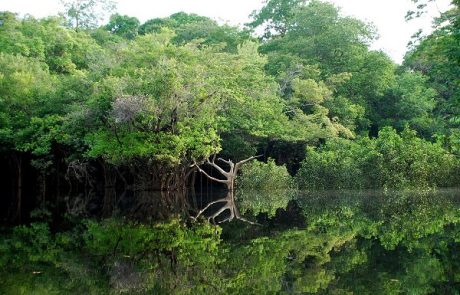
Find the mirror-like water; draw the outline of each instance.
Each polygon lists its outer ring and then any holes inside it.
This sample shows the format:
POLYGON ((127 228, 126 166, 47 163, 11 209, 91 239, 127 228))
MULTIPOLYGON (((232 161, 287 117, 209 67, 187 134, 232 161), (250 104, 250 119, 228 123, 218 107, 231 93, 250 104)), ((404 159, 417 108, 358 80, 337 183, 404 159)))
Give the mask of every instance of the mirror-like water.
MULTIPOLYGON (((436 192, 385 192, 381 191, 353 192, 292 193, 282 192, 240 192, 236 197, 236 205, 249 220, 259 223, 259 227, 244 226, 240 223, 224 225, 222 237, 230 246, 229 274, 234 278, 239 276, 238 287, 239 292, 249 294, 456 294, 460 291, 460 193, 456 190, 440 190, 436 192)), ((220 211, 218 206, 210 216, 214 218, 220 211)))
POLYGON ((114 197, 114 208, 132 218, 149 215, 154 224, 133 222, 120 217, 97 221, 84 221, 65 233, 50 234, 45 225, 34 225, 17 229, 0 243, 1 259, 0 293, 9 294, 149 294, 460 294, 460 190, 390 192, 377 191, 359 192, 350 191, 307 193, 279 191, 238 191, 234 194, 222 191, 192 194, 126 193, 114 197))

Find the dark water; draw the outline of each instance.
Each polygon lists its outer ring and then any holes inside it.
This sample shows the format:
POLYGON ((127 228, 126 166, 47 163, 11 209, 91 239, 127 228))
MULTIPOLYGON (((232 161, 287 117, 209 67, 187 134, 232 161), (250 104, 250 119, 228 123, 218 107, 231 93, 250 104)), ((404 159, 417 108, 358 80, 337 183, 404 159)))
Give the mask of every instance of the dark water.
POLYGON ((238 192, 235 196, 227 195, 215 196, 213 200, 221 200, 200 213, 213 221, 222 223, 223 229, 222 238, 228 246, 228 262, 226 271, 229 277, 238 281, 237 293, 246 294, 460 294, 460 190, 452 190, 392 192, 342 192, 304 193, 274 192, 238 192))
POLYGON ((16 239, 11 245, 8 256, 2 254, 7 248, 0 248, 0 259, 11 257, 0 273, 0 294, 460 294, 460 189, 429 191, 351 191, 304 193, 288 191, 238 191, 234 194, 228 192, 209 189, 204 193, 127 192, 109 195, 113 203, 102 205, 90 199, 69 199, 67 210, 76 216, 82 212, 109 212, 112 217, 90 223, 92 230, 81 225, 60 237, 68 237, 70 242, 48 234, 23 227, 16 239), (207 220, 220 226, 210 226, 207 220), (119 220, 130 220, 126 224, 119 220), (24 236, 33 238, 18 239, 24 236))

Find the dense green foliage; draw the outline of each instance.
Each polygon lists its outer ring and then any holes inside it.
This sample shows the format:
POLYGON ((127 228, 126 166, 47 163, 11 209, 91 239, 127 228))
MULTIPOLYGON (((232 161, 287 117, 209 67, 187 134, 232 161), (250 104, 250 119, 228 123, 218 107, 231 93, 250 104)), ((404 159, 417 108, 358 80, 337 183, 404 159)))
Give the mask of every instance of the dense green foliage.
POLYGON ((302 189, 314 190, 319 189, 354 189, 387 188, 391 189, 410 188, 443 187, 460 183, 459 174, 459 159, 445 150, 439 143, 432 143, 417 137, 415 132, 406 129, 399 135, 394 129, 384 128, 379 132, 379 136, 373 139, 361 138, 354 141, 334 140, 317 149, 310 148, 307 152, 307 157, 302 163, 299 171, 296 176, 297 181, 302 189))
MULTIPOLYGON (((344 17, 334 5, 319 1, 269 0, 260 11, 255 11, 246 29, 222 25, 206 17, 180 12, 165 18, 151 19, 142 24, 134 17, 114 13, 107 24, 96 27, 99 17, 113 8, 112 1, 65 1, 64 16, 41 19, 20 18, 9 12, 0 13, 0 146, 5 165, 9 166, 16 188, 11 190, 11 205, 20 214, 22 193, 19 188, 26 173, 36 173, 40 180, 33 189, 43 196, 54 191, 57 199, 63 182, 72 188, 89 182, 100 173, 107 187, 123 185, 157 189, 178 189, 190 183, 190 167, 217 153, 238 160, 262 152, 264 161, 271 157, 293 174, 303 165, 297 179, 303 188, 385 187, 458 185, 455 177, 457 161, 449 153, 458 155, 459 145, 457 125, 458 108, 455 51, 450 44, 456 40, 457 6, 438 20, 439 28, 410 51, 402 67, 396 65, 384 53, 370 50, 369 46, 376 34, 372 25, 350 17, 344 17), (250 31, 261 29, 265 32, 258 41, 250 31), (400 140, 397 134, 385 130, 388 125, 403 133, 400 140), (417 131, 417 135, 435 144, 416 139, 407 128, 417 131)), ((273 166, 270 178, 256 176, 261 170, 248 171, 239 185, 253 188, 282 186, 288 176, 279 177, 273 166), (252 180, 246 176, 254 172, 252 180)))
POLYGON ((403 67, 421 73, 427 77, 429 85, 438 91, 436 115, 444 119, 445 128, 458 128, 460 123, 459 114, 459 78, 460 69, 459 50, 458 43, 460 39, 459 30, 459 10, 460 2, 453 0, 451 10, 445 12, 434 22, 436 30, 431 34, 421 38, 418 42, 407 55, 404 62, 403 67))
MULTIPOLYGON (((373 25, 342 14, 333 4, 316 0, 269 0, 251 15, 252 19, 244 28, 230 26, 200 15, 181 12, 141 23, 137 18, 114 13, 106 24, 99 24, 104 15, 114 12, 114 2, 107 0, 65 0, 62 15, 40 19, 28 16, 21 18, 10 12, 0 12, 0 168, 0 222, 8 226, 0 228, 0 294, 395 294, 457 294, 460 287, 460 242, 458 200, 442 194, 415 194, 410 191, 460 185, 460 117, 459 0, 452 0, 452 8, 435 21, 436 31, 413 44, 402 65, 395 64, 385 53, 369 49, 377 34, 373 25), (384 188, 384 193, 368 197, 316 195, 312 191, 384 188), (215 188, 204 176, 217 181, 229 180, 225 199, 202 198, 215 188), (218 221, 240 220, 220 227, 201 220, 214 214, 218 221), (194 185, 201 187, 200 196, 195 196, 194 185), (299 195, 299 188, 311 195, 299 195), (232 190, 235 179, 237 191, 232 190)), ((419 16, 429 0, 414 0, 418 10, 407 16, 419 16)))
MULTIPOLYGON (((458 194, 428 193, 433 187, 460 186, 459 1, 453 0, 452 8, 436 20, 436 31, 413 44, 402 65, 395 64, 385 53, 369 49, 377 34, 372 24, 342 15, 334 5, 316 0, 269 0, 251 15, 252 21, 244 28, 229 26, 203 16, 181 12, 141 23, 137 18, 114 13, 105 25, 99 23, 104 14, 113 12, 114 2, 106 0, 65 0, 62 16, 35 19, 0 11, 0 168, 0 221, 8 226, 0 228, 0 294, 429 294, 457 294, 460 287, 460 227, 458 194), (215 187, 204 181, 206 173, 215 180, 236 179, 237 192, 228 191, 225 198, 203 200, 215 187), (384 194, 318 195, 313 191, 384 188, 384 194), (262 156, 241 166, 240 176, 226 174, 216 163, 229 166, 257 154, 262 156), (215 214, 218 221, 239 220, 219 227, 202 220, 215 214), (202 187, 199 197, 194 195, 194 185, 202 187)), ((421 15, 427 1, 414 0, 419 10, 407 16, 421 15)))

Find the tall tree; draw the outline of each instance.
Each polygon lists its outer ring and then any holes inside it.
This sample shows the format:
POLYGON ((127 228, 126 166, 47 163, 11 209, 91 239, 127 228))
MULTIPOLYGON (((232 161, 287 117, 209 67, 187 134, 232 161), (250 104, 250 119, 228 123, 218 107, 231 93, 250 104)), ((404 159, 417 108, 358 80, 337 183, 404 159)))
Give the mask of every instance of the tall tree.
POLYGON ((63 15, 65 16, 68 26, 74 28, 75 30, 96 28, 101 20, 115 10, 116 5, 114 1, 108 0, 61 0, 61 3, 64 9, 63 15))
POLYGON ((327 87, 329 90, 323 105, 332 110, 326 115, 330 118, 351 128, 366 129, 368 124, 363 117, 367 101, 377 89, 382 94, 394 69, 392 63, 384 54, 376 52, 369 52, 368 45, 375 36, 372 26, 353 18, 341 16, 339 11, 333 4, 317 1, 270 0, 260 11, 253 14, 253 22, 248 25, 255 29, 261 27, 266 29, 259 51, 268 56, 267 72, 279 79, 282 93, 288 99, 292 91, 292 81, 299 79, 312 80, 323 87, 297 87, 297 91, 308 91, 302 96, 309 96, 308 89, 312 90, 327 87), (366 90, 371 88, 372 92, 366 90))
POLYGON ((250 28, 264 27, 264 32, 263 39, 269 39, 275 36, 284 36, 292 25, 297 10, 306 4, 309 0, 271 0, 265 2, 265 6, 258 11, 253 11, 251 15, 253 21, 247 24, 250 28))
POLYGON ((191 42, 198 43, 203 46, 221 46, 223 51, 236 53, 239 45, 251 39, 249 31, 241 29, 237 27, 230 26, 226 24, 220 25, 215 21, 207 17, 179 12, 165 18, 156 18, 147 21, 139 27, 139 34, 158 33, 163 29, 170 29, 175 32, 175 36, 172 40, 173 43, 180 45, 191 42))
POLYGON ((452 1, 452 8, 441 15, 435 22, 436 29, 432 34, 421 39, 419 44, 413 48, 406 56, 404 62, 404 66, 411 70, 418 71, 429 77, 428 82, 439 93, 440 97, 436 111, 437 116, 446 122, 446 127, 451 128, 457 128, 460 124, 460 81, 458 77, 460 76, 460 11, 460 3, 457 1, 452 1))
POLYGON ((133 39, 137 36, 140 23, 138 19, 134 17, 130 17, 126 15, 115 14, 111 16, 108 24, 104 26, 105 29, 112 33, 128 39, 133 39))

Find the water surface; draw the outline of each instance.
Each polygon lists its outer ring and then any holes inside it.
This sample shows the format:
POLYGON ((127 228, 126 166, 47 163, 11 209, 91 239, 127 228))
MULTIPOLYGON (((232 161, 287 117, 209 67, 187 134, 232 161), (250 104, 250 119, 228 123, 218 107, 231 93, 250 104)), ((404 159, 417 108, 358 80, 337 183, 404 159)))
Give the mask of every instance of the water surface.
MULTIPOLYGON (((246 219, 259 225, 249 224, 243 220, 222 223, 223 229, 222 237, 229 247, 231 261, 227 264, 226 275, 238 282, 234 290, 246 294, 460 294, 460 192, 454 189, 450 190, 393 192, 374 191, 358 192, 351 191, 306 193, 266 192, 237 192, 235 205, 246 219)), ((220 211, 218 202, 209 209, 208 217, 220 211)), ((217 221, 227 221, 229 215, 222 212, 217 221)))

